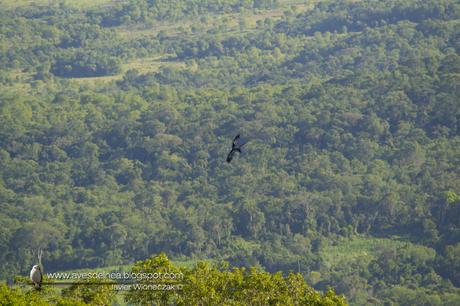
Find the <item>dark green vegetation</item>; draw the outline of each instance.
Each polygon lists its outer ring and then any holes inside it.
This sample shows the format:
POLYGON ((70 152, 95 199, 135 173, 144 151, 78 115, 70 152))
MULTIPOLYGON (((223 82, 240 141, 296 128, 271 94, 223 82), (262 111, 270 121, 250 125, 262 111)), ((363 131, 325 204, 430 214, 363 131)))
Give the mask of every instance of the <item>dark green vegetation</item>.
POLYGON ((234 265, 260 266, 271 272, 299 270, 317 290, 332 286, 354 304, 377 304, 460 305, 460 31, 460 6, 456 0, 326 1, 296 5, 283 1, 155 1, 138 1, 100 6, 82 10, 64 4, 38 7, 19 7, 0 11, 0 243, 1 277, 27 273, 34 261, 30 249, 45 248, 44 265, 50 271, 131 263, 163 251, 172 257, 227 259, 234 265), (251 140, 244 153, 229 164, 224 161, 230 142, 238 131, 251 140))

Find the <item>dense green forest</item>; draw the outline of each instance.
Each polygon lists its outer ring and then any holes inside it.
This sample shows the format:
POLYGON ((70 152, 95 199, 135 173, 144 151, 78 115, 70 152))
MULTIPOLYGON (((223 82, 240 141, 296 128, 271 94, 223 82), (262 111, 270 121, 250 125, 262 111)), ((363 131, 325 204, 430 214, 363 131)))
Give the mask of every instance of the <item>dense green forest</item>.
POLYGON ((276 0, 186 1, 97 1, 97 5, 77 5, 78 1, 5 1, 0 1, 0 117, 0 279, 27 274, 35 260, 32 250, 45 249, 44 264, 48 272, 129 264, 163 252, 172 258, 227 260, 236 267, 251 266, 271 272, 300 272, 312 287, 325 293, 331 286, 353 305, 460 305, 460 5, 457 0, 313 1, 276 0), (232 140, 238 132, 248 142, 243 153, 230 163, 224 162, 232 140))

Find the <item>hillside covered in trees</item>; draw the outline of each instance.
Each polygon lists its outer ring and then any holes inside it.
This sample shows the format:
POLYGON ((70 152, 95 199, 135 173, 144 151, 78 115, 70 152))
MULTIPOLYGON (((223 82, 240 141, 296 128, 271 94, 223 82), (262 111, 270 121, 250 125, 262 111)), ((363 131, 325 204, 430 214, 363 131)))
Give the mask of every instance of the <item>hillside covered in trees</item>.
POLYGON ((48 272, 129 264, 163 252, 172 258, 227 260, 234 266, 254 266, 272 273, 299 271, 314 288, 325 292, 330 285, 351 304, 460 305, 460 4, 456 0, 314 1, 275 0, 187 1, 95 1, 90 5, 83 1, 0 1, 0 240, 1 280, 18 274, 26 276, 35 260, 31 250, 45 248, 44 263, 48 272), (238 132, 249 141, 243 153, 229 164, 224 161, 232 139, 238 132))

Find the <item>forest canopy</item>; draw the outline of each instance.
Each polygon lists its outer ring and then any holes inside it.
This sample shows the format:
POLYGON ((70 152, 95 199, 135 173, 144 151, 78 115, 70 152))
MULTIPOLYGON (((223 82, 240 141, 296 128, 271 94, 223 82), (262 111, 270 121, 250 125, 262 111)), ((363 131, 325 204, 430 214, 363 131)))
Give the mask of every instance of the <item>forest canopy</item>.
POLYGON ((331 286, 352 304, 394 304, 460 305, 460 32, 460 4, 455 0, 327 1, 154 1, 138 0, 127 2, 103 1, 85 7, 72 1, 0 4, 0 239, 1 279, 28 274, 35 260, 32 250, 45 249, 44 264, 49 272, 130 264, 164 252, 171 258, 227 260, 235 267, 256 267, 271 273, 267 278, 294 277, 289 271, 300 272, 308 284, 325 293, 331 286), (238 132, 249 141, 243 153, 229 164, 224 161, 232 139, 238 132))

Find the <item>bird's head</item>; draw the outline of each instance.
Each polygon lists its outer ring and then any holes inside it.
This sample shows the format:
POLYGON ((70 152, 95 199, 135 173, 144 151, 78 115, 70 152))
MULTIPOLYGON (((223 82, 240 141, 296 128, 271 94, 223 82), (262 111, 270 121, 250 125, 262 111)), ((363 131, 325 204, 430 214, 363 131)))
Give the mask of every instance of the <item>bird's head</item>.
POLYGON ((34 265, 32 269, 35 270, 39 270, 40 272, 41 269, 39 265, 34 265))

